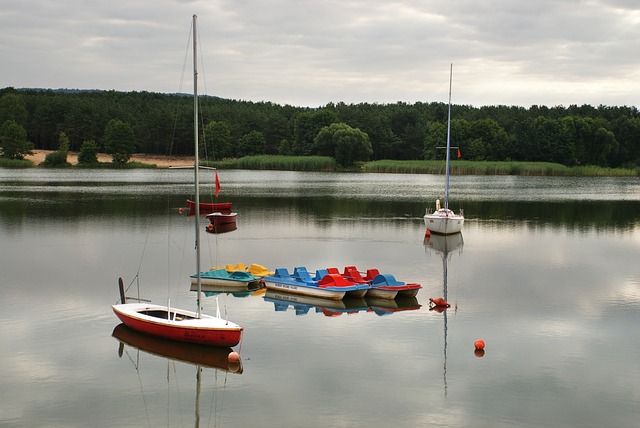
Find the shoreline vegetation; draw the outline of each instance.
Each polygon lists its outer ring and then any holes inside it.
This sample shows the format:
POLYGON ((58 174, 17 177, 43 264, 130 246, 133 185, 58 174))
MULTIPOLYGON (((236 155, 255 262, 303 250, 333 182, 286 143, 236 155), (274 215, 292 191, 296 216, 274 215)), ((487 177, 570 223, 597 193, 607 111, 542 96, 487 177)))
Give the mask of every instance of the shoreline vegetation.
MULTIPOLYGON (((427 174, 444 174, 444 162, 440 160, 405 161, 395 160, 378 160, 359 164, 356 168, 345 170, 339 168, 333 158, 321 156, 296 156, 258 155, 213 162, 209 161, 200 162, 204 165, 224 169, 279 170, 314 171, 329 172, 334 171, 380 173, 427 174)), ((568 167, 557 163, 539 162, 519 162, 505 161, 499 162, 454 160, 451 164, 451 173, 455 175, 515 175, 538 176, 640 176, 640 169, 606 168, 595 166, 578 166, 568 167)), ((78 166, 77 153, 68 151, 67 160, 71 167, 94 168, 167 168, 171 166, 193 166, 192 156, 169 156, 134 154, 128 163, 119 167, 111 163, 111 156, 106 154, 98 154, 98 164, 84 165, 78 166)), ((13 168, 28 168, 40 166, 51 150, 34 150, 32 155, 28 155, 22 160, 14 160, 0 159, 0 167, 13 168)))

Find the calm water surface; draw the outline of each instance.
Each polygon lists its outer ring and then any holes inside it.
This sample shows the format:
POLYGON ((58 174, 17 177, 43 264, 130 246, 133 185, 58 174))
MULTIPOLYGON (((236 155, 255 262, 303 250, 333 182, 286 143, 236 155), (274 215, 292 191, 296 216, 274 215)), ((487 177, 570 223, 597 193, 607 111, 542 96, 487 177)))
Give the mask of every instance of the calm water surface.
MULTIPOLYGON (((188 275, 193 273, 193 219, 177 212, 191 192, 190 171, 65 171, 0 169, 0 337, 3 343, 0 359, 0 427, 210 426, 223 427, 430 426, 457 427, 636 427, 640 410, 640 180, 634 178, 453 177, 452 207, 463 206, 467 219, 462 239, 425 239, 422 214, 442 192, 442 177, 427 175, 347 174, 221 171, 222 197, 233 201, 238 214, 238 230, 222 235, 203 234, 203 265, 256 262, 272 268, 304 265, 310 268, 351 265, 393 273, 399 279, 424 285, 416 300, 389 305, 363 300, 319 307, 286 296, 261 293, 218 296, 222 312, 247 330, 239 347, 242 369, 229 368, 223 353, 210 355, 199 376, 197 366, 184 361, 196 351, 128 338, 124 344, 113 335, 118 323, 109 306, 117 301, 117 277, 122 276, 134 295, 138 287, 144 297, 185 307, 195 307, 195 297, 188 287, 188 275), (445 296, 453 307, 443 313, 428 310, 428 298, 445 296), (480 337, 487 342, 484 357, 474 355, 473 342, 480 337)), ((215 313, 216 298, 212 294, 204 299, 205 312, 215 313)), ((201 179, 209 192, 210 176, 201 179)))

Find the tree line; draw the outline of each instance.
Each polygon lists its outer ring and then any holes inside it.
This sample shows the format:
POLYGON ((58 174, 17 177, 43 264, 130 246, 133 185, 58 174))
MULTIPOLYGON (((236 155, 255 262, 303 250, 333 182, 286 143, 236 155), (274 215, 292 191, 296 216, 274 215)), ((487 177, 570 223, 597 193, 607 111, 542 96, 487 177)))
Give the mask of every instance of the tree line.
MULTIPOLYGON (((442 147, 446 141, 447 104, 439 102, 380 104, 357 104, 331 103, 319 108, 300 107, 202 96, 200 100, 201 155, 212 160, 257 155, 331 156, 344 166, 363 160, 408 160, 441 159, 445 156, 442 147)), ((143 92, 46 90, 0 88, 0 147, 6 153, 11 141, 19 131, 14 124, 24 130, 26 139, 34 148, 58 150, 62 133, 70 151, 79 151, 84 143, 91 142, 93 149, 109 152, 105 149, 164 155, 193 155, 193 98, 183 94, 164 94, 143 92), (115 134, 132 138, 131 147, 116 144, 108 139, 115 134)), ((575 105, 550 107, 484 106, 452 105, 451 144, 458 148, 463 159, 481 161, 513 161, 554 162, 569 166, 580 165, 635 168, 640 164, 640 114, 636 107, 575 105)))

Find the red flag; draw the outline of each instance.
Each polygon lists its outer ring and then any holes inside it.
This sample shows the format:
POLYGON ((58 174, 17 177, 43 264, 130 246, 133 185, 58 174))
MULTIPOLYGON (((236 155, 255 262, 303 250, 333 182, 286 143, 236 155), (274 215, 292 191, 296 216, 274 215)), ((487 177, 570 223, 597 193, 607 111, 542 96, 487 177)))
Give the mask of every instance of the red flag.
POLYGON ((215 176, 215 195, 217 199, 219 192, 221 188, 220 183, 218 176, 217 170, 216 169, 215 176))
POLYGON ((458 159, 461 158, 461 153, 459 148, 457 151, 457 157, 458 159))

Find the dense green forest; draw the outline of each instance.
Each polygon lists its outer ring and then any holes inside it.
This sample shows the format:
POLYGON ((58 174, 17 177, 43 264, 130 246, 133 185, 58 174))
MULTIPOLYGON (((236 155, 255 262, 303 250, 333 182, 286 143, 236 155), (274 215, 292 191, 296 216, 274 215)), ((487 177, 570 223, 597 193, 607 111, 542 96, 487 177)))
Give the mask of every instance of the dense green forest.
MULTIPOLYGON (((349 135, 350 140, 369 140, 355 151, 354 160, 408 160, 441 159, 445 156, 442 147, 446 140, 447 105, 441 102, 380 104, 329 104, 320 108, 309 108, 202 96, 200 100, 201 123, 206 141, 203 155, 212 160, 266 154, 333 156, 341 151, 340 143, 331 145, 332 135, 349 135)), ((476 161, 507 161, 552 162, 569 166, 584 165, 636 168, 640 165, 640 113, 636 107, 617 107, 581 105, 546 107, 490 106, 480 107, 452 105, 452 145, 458 147, 463 160, 476 161)), ((164 94, 143 92, 0 89, 0 124, 11 119, 25 129, 28 140, 35 148, 57 150, 61 133, 68 138, 69 150, 78 152, 85 141, 93 141, 102 152, 105 144, 105 129, 113 118, 132 127, 137 153, 180 155, 193 154, 193 98, 182 94, 164 94)))

